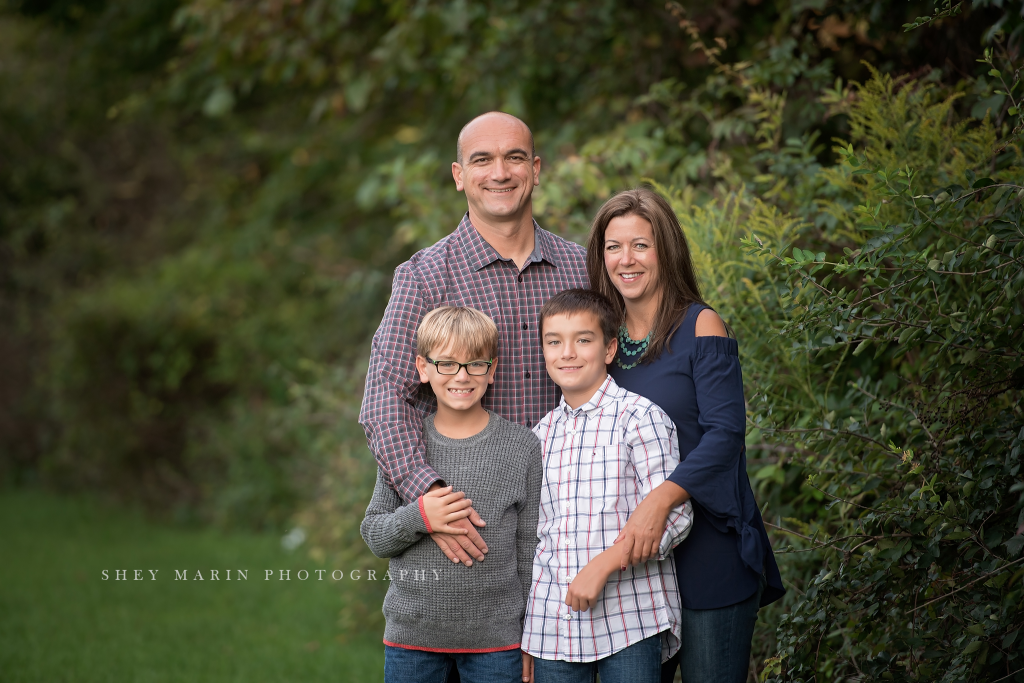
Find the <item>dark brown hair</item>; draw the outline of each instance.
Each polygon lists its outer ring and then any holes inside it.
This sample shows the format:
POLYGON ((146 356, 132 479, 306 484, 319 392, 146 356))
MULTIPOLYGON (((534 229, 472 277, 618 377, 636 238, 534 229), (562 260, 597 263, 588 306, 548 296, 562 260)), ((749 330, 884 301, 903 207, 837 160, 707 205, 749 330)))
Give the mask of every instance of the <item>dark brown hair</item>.
POLYGON ((550 298, 544 305, 540 311, 538 328, 543 345, 543 322, 549 317, 557 315, 572 315, 580 313, 590 313, 596 316, 599 322, 606 346, 617 337, 619 318, 611 302, 602 294, 594 290, 578 288, 565 290, 550 298))
POLYGON ((614 218, 635 215, 649 222, 652 226, 658 269, 658 284, 661 289, 661 301, 654 321, 652 338, 641 362, 649 363, 658 357, 679 325, 690 304, 704 303, 700 291, 700 284, 693 266, 689 249, 675 213, 667 201, 651 189, 638 188, 619 193, 608 200, 597 213, 592 224, 587 244, 586 264, 592 288, 602 294, 611 302, 619 325, 625 321, 625 305, 622 296, 614 286, 606 270, 604 258, 605 235, 609 222, 614 218))

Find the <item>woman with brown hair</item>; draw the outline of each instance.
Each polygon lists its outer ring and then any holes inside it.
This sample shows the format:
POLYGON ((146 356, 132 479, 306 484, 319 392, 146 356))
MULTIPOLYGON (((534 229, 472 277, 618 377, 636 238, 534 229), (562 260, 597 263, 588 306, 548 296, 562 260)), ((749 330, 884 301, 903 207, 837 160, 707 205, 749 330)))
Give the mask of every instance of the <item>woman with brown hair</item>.
POLYGON ((587 265, 591 286, 609 297, 620 316, 619 351, 609 371, 618 384, 655 402, 671 417, 677 428, 681 460, 670 478, 650 493, 630 517, 618 540, 634 565, 655 556, 670 509, 687 500, 693 501, 694 521, 690 537, 674 551, 682 605, 682 650, 663 666, 663 681, 672 682, 676 667, 681 667, 683 683, 741 683, 746 680, 752 634, 759 607, 779 599, 785 591, 746 472, 745 449, 745 413, 742 380, 736 339, 729 338, 721 318, 704 303, 685 238, 670 204, 654 191, 644 188, 619 193, 606 202, 593 221, 587 247, 587 265))

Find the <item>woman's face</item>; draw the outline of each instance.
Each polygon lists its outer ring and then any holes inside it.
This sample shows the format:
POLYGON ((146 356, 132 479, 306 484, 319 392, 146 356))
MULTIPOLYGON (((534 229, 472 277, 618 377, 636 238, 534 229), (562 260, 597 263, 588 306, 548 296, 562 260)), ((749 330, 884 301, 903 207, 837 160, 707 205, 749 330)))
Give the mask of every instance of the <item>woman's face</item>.
POLYGON ((612 282, 625 301, 634 304, 644 304, 656 299, 660 295, 659 270, 652 225, 645 219, 635 215, 615 217, 609 222, 605 232, 604 247, 604 259, 607 272, 612 282))

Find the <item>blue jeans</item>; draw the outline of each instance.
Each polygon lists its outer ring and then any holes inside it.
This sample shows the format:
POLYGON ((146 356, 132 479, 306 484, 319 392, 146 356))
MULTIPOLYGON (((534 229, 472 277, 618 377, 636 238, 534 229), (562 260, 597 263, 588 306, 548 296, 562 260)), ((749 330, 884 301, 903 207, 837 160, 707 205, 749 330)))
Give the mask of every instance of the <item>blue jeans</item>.
POLYGON ((536 683, 594 683, 596 675, 600 675, 601 683, 658 683, 660 679, 661 663, 661 635, 657 634, 636 643, 599 661, 582 663, 534 658, 534 671, 536 683))
POLYGON ((456 664, 463 683, 522 683, 522 656, 519 648, 505 651, 482 653, 439 653, 415 650, 385 645, 385 683, 445 683, 452 667, 456 664))
POLYGON ((662 666, 661 683, 669 683, 673 681, 676 668, 681 668, 682 683, 743 683, 747 682, 752 637, 761 595, 767 582, 762 577, 758 591, 745 601, 723 608, 699 610, 682 609, 681 650, 662 666))

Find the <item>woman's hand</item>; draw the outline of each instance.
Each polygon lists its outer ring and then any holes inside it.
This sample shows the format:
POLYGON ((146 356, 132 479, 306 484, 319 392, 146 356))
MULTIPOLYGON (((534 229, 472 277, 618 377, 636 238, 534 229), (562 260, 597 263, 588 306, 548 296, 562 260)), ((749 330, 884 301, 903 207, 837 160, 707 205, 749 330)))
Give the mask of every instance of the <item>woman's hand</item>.
POLYGON ((644 498, 630 516, 626 524, 614 542, 620 550, 620 569, 625 570, 627 566, 643 563, 658 555, 659 546, 666 527, 668 516, 673 508, 689 499, 689 494, 681 487, 670 481, 665 481, 644 498))
POLYGON ((454 535, 464 535, 468 533, 467 529, 451 526, 452 522, 469 517, 472 513, 472 501, 466 497, 463 492, 453 492, 451 485, 430 490, 422 496, 421 503, 422 510, 429 526, 429 533, 444 533, 454 535))
POLYGON ((523 651, 522 654, 522 663, 523 667, 522 672, 522 679, 523 683, 534 683, 534 665, 533 656, 523 651))

